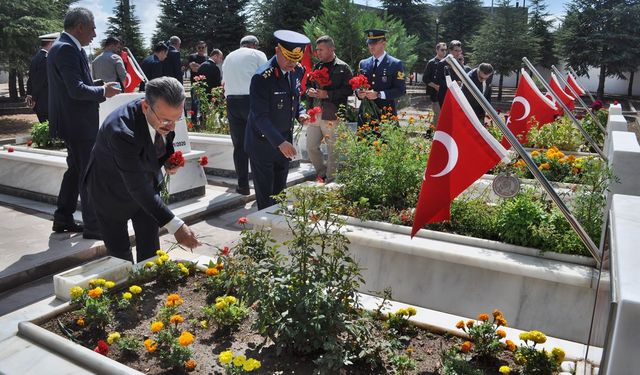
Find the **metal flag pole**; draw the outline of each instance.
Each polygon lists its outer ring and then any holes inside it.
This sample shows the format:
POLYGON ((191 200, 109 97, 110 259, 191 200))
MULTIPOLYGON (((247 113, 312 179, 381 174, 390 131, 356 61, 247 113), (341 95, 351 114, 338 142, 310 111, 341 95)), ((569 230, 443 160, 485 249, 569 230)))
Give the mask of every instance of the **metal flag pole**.
POLYGON ((599 155, 605 162, 609 162, 608 161, 607 157, 588 133, 582 126, 575 116, 559 97, 551 88, 549 85, 531 63, 526 57, 523 57, 522 60, 532 72, 536 77, 543 85, 550 95, 552 95, 556 102, 556 104, 560 105, 564 111, 570 118, 574 124, 578 129, 591 146, 599 155))
MULTIPOLYGON (((568 66, 568 68, 570 72, 577 81, 577 75, 573 68, 570 66, 568 66)), ((590 91, 585 89, 585 91, 588 95, 589 97, 594 103, 595 99, 590 92, 590 91)))
POLYGON ((445 59, 465 85, 473 96, 500 129, 517 154, 521 157, 534 177, 540 182, 543 188, 555 203, 595 260, 599 269, 601 260, 597 247, 582 226, 572 214, 535 163, 513 133, 511 132, 495 110, 480 91, 457 61, 449 54, 445 59))
POLYGON ((557 76, 566 87, 568 87, 574 96, 585 109, 588 113, 593 119, 603 133, 606 135, 606 130, 592 111, 590 107, 588 107, 574 88, 570 85, 568 83, 561 74, 559 70, 553 64, 551 67, 554 72, 555 72, 557 76))
POLYGON ((128 54, 130 62, 131 61, 133 61, 133 65, 134 64, 137 71, 141 74, 143 78, 143 82, 147 83, 149 81, 144 72, 138 64, 135 58, 131 52, 128 48, 129 47, 124 47, 124 48, 128 54))

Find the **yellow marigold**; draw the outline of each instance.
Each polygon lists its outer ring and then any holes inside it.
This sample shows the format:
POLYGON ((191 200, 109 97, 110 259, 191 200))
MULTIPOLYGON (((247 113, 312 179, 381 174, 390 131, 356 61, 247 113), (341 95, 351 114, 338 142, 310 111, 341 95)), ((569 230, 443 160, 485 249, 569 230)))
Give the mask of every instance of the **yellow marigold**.
POLYGON ((246 357, 243 355, 237 355, 233 360, 233 362, 234 366, 238 367, 242 367, 244 364, 246 360, 246 357))
POLYGON ((414 316, 418 313, 417 312, 416 308, 412 307, 408 307, 410 308, 407 308, 407 313, 408 311, 409 316, 414 316))
POLYGON ((224 351, 219 354, 218 359, 222 364, 228 364, 232 361, 233 357, 233 352, 230 350, 226 350, 228 351, 224 351))
POLYGON ((85 326, 85 321, 83 317, 81 317, 76 320, 76 324, 81 327, 85 326))
POLYGON ((94 279, 95 281, 95 285, 100 286, 104 286, 106 282, 107 281, 103 278, 97 278, 99 279, 94 279))
POLYGON ((540 155, 540 152, 536 150, 535 150, 531 152, 531 156, 534 157, 536 157, 540 155))
POLYGON ((565 358, 565 354, 564 350, 558 347, 554 347, 551 352, 558 362, 563 362, 565 358))
POLYGON ((103 293, 103 289, 99 287, 95 287, 95 288, 88 291, 88 293, 89 297, 93 298, 97 298, 101 297, 103 293))
POLYGON ((84 291, 83 287, 75 286, 70 289, 70 295, 72 299, 78 298, 81 297, 84 291))
POLYGON ((559 151, 558 150, 555 154, 555 155, 557 158, 561 158, 565 157, 565 154, 563 152, 559 151))
POLYGON ((190 371, 194 370, 197 364, 195 360, 191 359, 190 359, 186 361, 184 365, 186 370, 190 371))
POLYGON ((215 307, 217 310, 221 310, 226 308, 229 305, 223 300, 215 303, 215 307))
POLYGON ((150 327, 151 331, 155 333, 160 331, 160 330, 164 328, 164 324, 160 321, 155 321, 157 322, 153 322, 150 327))
POLYGON ((230 305, 232 305, 236 303, 237 301, 237 299, 233 296, 226 296, 224 300, 224 301, 230 305))
POLYGON ((132 294, 129 292, 124 292, 122 295, 123 298, 127 300, 130 300, 132 298, 132 294))
POLYGON ((504 330, 498 329, 496 332, 497 335, 501 338, 505 338, 506 336, 506 332, 504 330))
POLYGON ((503 314, 500 310, 496 309, 495 308, 492 314, 494 318, 499 318, 497 317, 503 316, 503 314))
POLYGON ((463 320, 460 320, 460 321, 456 323, 456 328, 461 329, 463 329, 465 326, 465 324, 463 320))
POLYGON ((461 346, 460 350, 464 353, 468 353, 471 349, 473 344, 469 341, 465 341, 461 346))
POLYGON ((479 314, 477 319, 481 321, 488 321, 489 318, 487 314, 483 313, 481 314, 479 314))
POLYGON ((156 264, 153 262, 149 261, 145 263, 144 267, 147 268, 151 268, 156 264))
POLYGON ((374 140, 376 141, 373 141, 372 145, 377 147, 378 145, 379 147, 380 142, 378 140, 374 140))
POLYGON ((180 269, 181 273, 182 273, 187 276, 189 275, 189 270, 188 268, 183 266, 184 267, 180 267, 180 269))
POLYGON ((158 346, 157 345, 151 338, 144 340, 144 344, 146 348, 146 350, 150 353, 152 353, 156 351, 158 346))
POLYGON ((111 288, 115 287, 115 282, 111 281, 106 281, 104 286, 108 289, 112 289, 111 288))
POLYGON ((121 337, 120 333, 116 332, 112 332, 114 333, 110 333, 107 338, 107 343, 110 345, 112 345, 121 338, 121 337))
POLYGON ((473 327, 475 323, 473 320, 469 320, 468 322, 467 320, 466 326, 469 328, 473 327))
POLYGON ((508 350, 513 352, 514 351, 516 350, 516 346, 514 342, 510 340, 506 340, 505 344, 508 350))
POLYGON ((397 310, 396 315, 400 316, 404 316, 409 314, 408 313, 406 309, 405 308, 401 308, 397 310))
POLYGON ((183 331, 178 340, 180 345, 183 346, 187 346, 191 344, 194 340, 194 336, 189 332, 187 331, 183 331))
POLYGON ((169 255, 165 254, 165 255, 160 256, 160 258, 163 262, 167 262, 170 258, 169 259, 169 255))
POLYGON ((158 255, 159 257, 168 254, 165 251, 161 250, 157 250, 156 253, 157 257, 158 255))
POLYGON ((206 273, 207 276, 216 276, 219 272, 220 271, 216 268, 215 267, 211 268, 207 268, 206 273))
POLYGON ((169 307, 178 306, 183 304, 184 302, 184 300, 177 294, 170 294, 167 298, 166 306, 169 307))
POLYGON ((541 344, 546 342, 547 339, 545 334, 539 331, 534 330, 529 332, 529 339, 537 344, 541 344))
POLYGON ((202 328, 207 329, 209 328, 209 324, 208 320, 202 320, 201 322, 200 320, 200 325, 202 328))
POLYGON ((409 117, 408 122, 410 124, 414 124, 415 120, 413 117, 409 117))
POLYGON ((521 334, 520 332, 519 339, 522 341, 528 341, 530 338, 530 336, 528 332, 522 332, 521 334))
POLYGON ((134 294, 140 294, 142 292, 142 288, 141 287, 136 285, 132 285, 131 287, 130 285, 129 291, 134 294))
POLYGON ((542 170, 549 170, 550 168, 550 164, 548 163, 542 163, 541 165, 540 163, 539 169, 542 170))
POLYGON ((170 318, 170 323, 174 324, 178 324, 184 322, 184 318, 181 315, 177 314, 176 315, 172 315, 170 318))
POLYGON ((243 365, 243 370, 247 372, 250 372, 261 367, 261 363, 259 361, 252 358, 251 358, 247 360, 246 360, 243 365))
POLYGON ((499 369, 499 371, 500 373, 505 375, 510 374, 511 369, 507 366, 501 366, 499 369))
POLYGON ((525 164, 524 160, 520 159, 521 160, 515 161, 517 162, 513 165, 518 168, 524 167, 526 166, 526 162, 525 164))
POLYGON ((223 269, 224 268, 224 264, 221 262, 217 264, 216 264, 215 268, 219 270, 223 269))

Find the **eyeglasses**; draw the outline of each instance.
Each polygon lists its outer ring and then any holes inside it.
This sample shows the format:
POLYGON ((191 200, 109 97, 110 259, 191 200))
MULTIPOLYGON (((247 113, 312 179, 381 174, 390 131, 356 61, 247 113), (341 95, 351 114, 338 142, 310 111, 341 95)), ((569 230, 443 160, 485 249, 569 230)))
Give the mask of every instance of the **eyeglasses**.
POLYGON ((174 124, 179 120, 162 120, 157 114, 154 110, 152 106, 150 105, 149 107, 152 112, 160 122, 161 122, 162 126, 167 126, 173 124, 174 124))

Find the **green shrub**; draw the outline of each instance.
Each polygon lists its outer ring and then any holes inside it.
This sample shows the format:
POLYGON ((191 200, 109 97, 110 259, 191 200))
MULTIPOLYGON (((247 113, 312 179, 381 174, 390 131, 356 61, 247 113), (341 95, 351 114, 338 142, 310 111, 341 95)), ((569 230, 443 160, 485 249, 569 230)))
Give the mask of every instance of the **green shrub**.
POLYGON ((31 137, 33 142, 37 147, 42 148, 59 148, 63 147, 63 142, 56 138, 51 138, 49 134, 49 121, 45 121, 41 123, 33 123, 31 131, 31 137))
POLYGON ((512 244, 539 248, 543 242, 539 236, 534 236, 533 228, 537 227, 545 220, 547 215, 544 203, 539 196, 536 196, 534 190, 530 189, 520 193, 513 198, 503 200, 499 206, 497 211, 496 228, 501 239, 512 244))
POLYGON ((528 140, 525 146, 537 148, 550 148, 555 146, 564 151, 581 151, 586 141, 580 132, 568 117, 559 117, 556 121, 544 125, 538 129, 535 122, 527 136, 528 140))

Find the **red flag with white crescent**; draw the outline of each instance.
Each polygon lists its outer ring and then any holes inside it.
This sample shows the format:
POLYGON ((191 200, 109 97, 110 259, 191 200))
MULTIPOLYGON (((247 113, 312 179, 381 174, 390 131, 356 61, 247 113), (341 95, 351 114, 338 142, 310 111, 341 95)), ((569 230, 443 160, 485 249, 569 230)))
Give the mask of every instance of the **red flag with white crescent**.
MULTIPOLYGON (((551 78, 549 84, 552 90, 569 109, 570 110, 576 109, 574 104, 575 98, 567 93, 562 89, 560 84, 555 74, 551 72, 551 78)), ((558 105, 559 109, 559 114, 563 113, 561 106, 558 105)))
MULTIPOLYGON (((554 121, 557 111, 555 104, 541 93, 528 73, 522 68, 520 79, 510 111, 510 115, 506 125, 522 144, 527 143, 527 135, 532 125, 532 119, 538 122, 539 127, 543 125, 554 121)), ((500 143, 508 150, 511 146, 504 136, 500 143)))
POLYGON ((120 55, 123 60, 125 66, 126 72, 126 78, 124 84, 124 88, 123 92, 130 93, 134 91, 143 80, 143 75, 137 70, 136 65, 132 63, 131 59, 136 59, 132 56, 129 56, 127 52, 123 50, 120 55))
POLYGON ((301 62, 301 64, 305 69, 305 73, 301 83, 301 92, 304 93, 306 92, 306 86, 308 78, 313 69, 312 52, 311 44, 307 44, 305 48, 301 62))
POLYGON ((457 83, 453 82, 447 91, 434 136, 431 152, 428 160, 416 209, 411 237, 426 224, 447 220, 450 218, 451 202, 466 189, 499 162, 509 160, 507 152, 479 121, 457 83))
MULTIPOLYGON (((568 86, 572 86, 571 87, 578 95, 582 96, 586 94, 585 90, 581 88, 577 81, 570 72, 567 75, 567 80, 568 86)), ((569 87, 565 87, 565 92, 569 95, 573 95, 569 87)))

